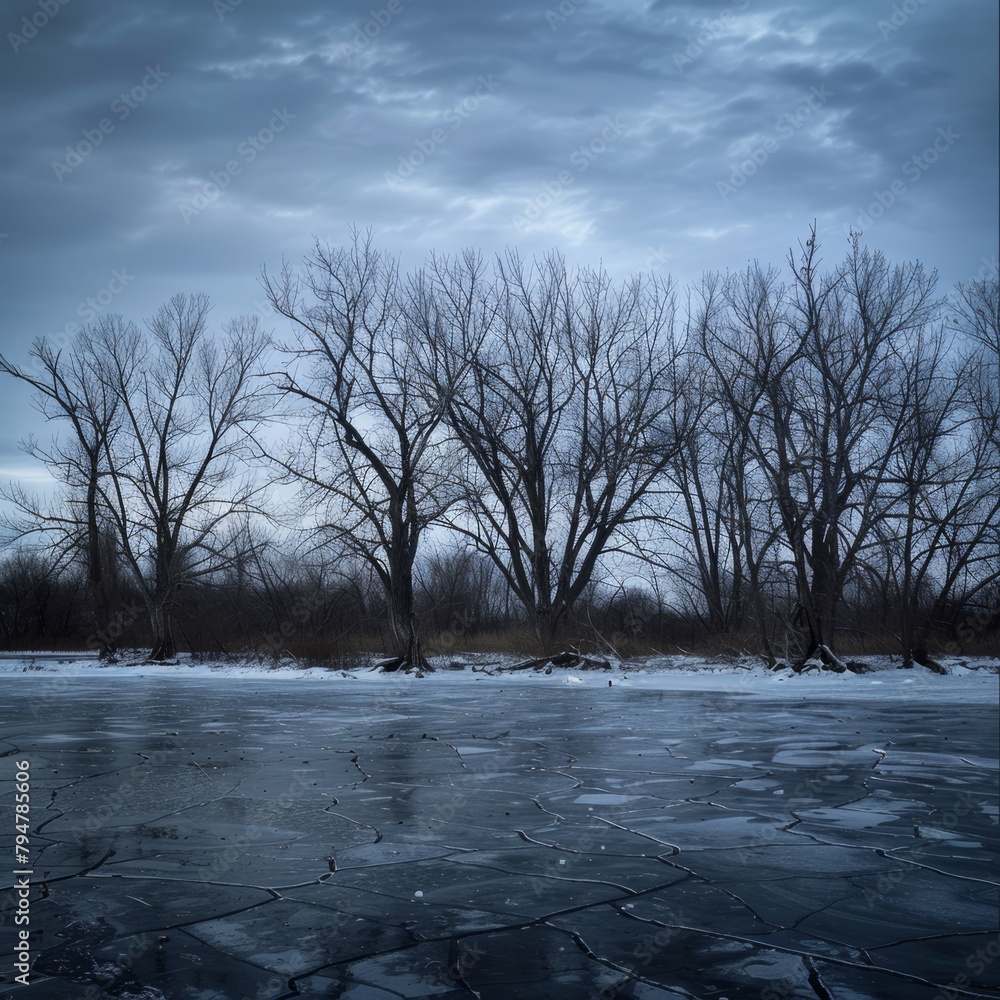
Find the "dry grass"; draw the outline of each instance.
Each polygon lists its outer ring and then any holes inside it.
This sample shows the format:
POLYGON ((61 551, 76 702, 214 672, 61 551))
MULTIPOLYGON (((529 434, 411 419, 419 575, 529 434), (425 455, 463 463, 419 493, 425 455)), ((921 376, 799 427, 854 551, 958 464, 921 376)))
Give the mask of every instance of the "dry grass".
POLYGON ((901 654, 900 642, 897 636, 885 630, 860 632, 856 630, 848 630, 844 629, 837 632, 835 639, 834 648, 839 656, 889 655, 901 654))
POLYGON ((994 629, 990 631, 985 631, 976 636, 961 643, 942 643, 940 647, 936 647, 931 651, 946 655, 967 656, 1000 657, 1000 630, 994 629))
MULTIPOLYGON (((752 647, 750 634, 722 635, 684 646, 666 642, 658 642, 636 634, 613 633, 605 637, 590 629, 567 628, 556 644, 560 650, 574 650, 584 655, 609 656, 631 659, 663 654, 686 654, 709 657, 730 658, 740 655, 752 647)), ((525 625, 500 631, 483 632, 471 635, 458 635, 448 632, 427 636, 424 640, 424 651, 430 655, 466 652, 473 653, 501 653, 514 655, 535 656, 541 652, 539 640, 533 630, 525 625)))
MULTIPOLYGON (((623 632, 601 635, 589 626, 569 626, 557 643, 559 649, 575 650, 582 654, 636 659, 654 655, 690 655, 725 661, 744 655, 760 655, 762 646, 755 630, 706 636, 674 642, 667 637, 654 638, 623 632)), ((392 652, 389 638, 372 632, 334 635, 289 635, 276 644, 264 635, 244 648, 233 647, 231 655, 275 661, 290 657, 303 663, 330 665, 334 667, 356 666, 392 652)), ((424 634, 422 643, 426 656, 446 656, 464 653, 536 656, 543 650, 534 630, 524 623, 501 630, 469 632, 447 630, 424 634)), ((841 657, 863 657, 867 655, 902 656, 898 638, 889 632, 844 630, 837 634, 833 649, 841 657)), ((960 644, 944 635, 934 637, 927 647, 932 656, 1000 657, 1000 629, 993 624, 960 644)), ((78 652, 86 647, 86 639, 50 638, 16 644, 19 651, 78 652)), ((122 637, 122 647, 141 648, 149 641, 139 628, 122 637)), ((204 657, 220 655, 218 648, 206 647, 198 651, 204 657)), ((774 646, 779 657, 785 654, 782 642, 774 646)), ((186 643, 178 636, 180 648, 186 649, 186 643)))
POLYGON ((425 636, 422 644, 425 655, 440 655, 457 654, 461 652, 480 653, 500 653, 516 655, 529 654, 538 648, 538 642, 532 630, 525 627, 515 627, 501 631, 489 631, 467 634, 450 631, 445 631, 425 636))

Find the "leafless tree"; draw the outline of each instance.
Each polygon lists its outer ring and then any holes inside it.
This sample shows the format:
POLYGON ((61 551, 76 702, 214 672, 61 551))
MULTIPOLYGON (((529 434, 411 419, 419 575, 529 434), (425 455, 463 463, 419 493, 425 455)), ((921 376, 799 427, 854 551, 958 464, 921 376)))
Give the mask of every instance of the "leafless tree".
POLYGON ((952 327, 967 339, 971 370, 976 376, 969 382, 969 405, 979 424, 978 435, 987 439, 1000 454, 1000 422, 997 417, 1000 412, 1000 268, 995 268, 991 274, 958 285, 952 309, 952 327))
POLYGON ((298 275, 286 265, 276 279, 265 274, 263 282, 273 307, 294 324, 295 340, 284 348, 292 358, 287 369, 274 377, 279 392, 305 402, 305 415, 283 453, 269 448, 269 455, 289 479, 300 483, 306 504, 321 512, 315 526, 321 545, 333 541, 369 564, 383 584, 395 650, 384 669, 431 669, 423 654, 415 621, 413 572, 422 533, 448 507, 450 492, 447 462, 437 440, 444 409, 425 389, 420 373, 428 368, 425 331, 434 322, 432 304, 425 299, 418 279, 401 282, 397 261, 377 252, 370 237, 354 233, 349 247, 333 248, 317 243, 298 275))
POLYGON ((952 328, 969 337, 963 350, 940 322, 912 328, 894 347, 897 372, 885 397, 883 421, 894 429, 886 444, 888 457, 880 481, 870 485, 870 508, 876 511, 873 534, 864 554, 885 567, 885 592, 892 594, 899 613, 899 636, 905 667, 918 663, 938 672, 945 670, 928 652, 930 635, 955 625, 956 614, 980 601, 1000 577, 1000 414, 996 282, 986 280, 959 287, 959 299, 952 313, 952 328))
MULTIPOLYGON (((14 538, 25 538, 42 532, 50 542, 49 559, 52 567, 83 554, 94 635, 106 636, 116 594, 117 549, 103 502, 102 487, 109 471, 105 459, 107 449, 113 445, 122 427, 120 399, 103 377, 102 343, 126 336, 126 324, 119 315, 103 316, 96 327, 83 330, 68 349, 58 351, 44 339, 37 340, 29 353, 33 363, 23 368, 0 355, 0 372, 9 374, 34 389, 33 404, 47 420, 69 425, 68 440, 55 437, 47 447, 31 437, 21 444, 26 453, 43 463, 63 490, 54 503, 44 503, 15 483, 2 495, 8 504, 6 527, 14 538)), ((109 642, 101 637, 98 645, 103 657, 109 650, 109 642)))
MULTIPOLYGON (((717 383, 718 373, 702 357, 694 356, 688 364, 684 393, 692 399, 693 417, 686 419, 687 432, 676 435, 683 443, 664 475, 670 484, 669 501, 657 519, 667 550, 635 537, 634 547, 646 561, 674 577, 688 596, 691 614, 703 618, 702 624, 710 633, 739 632, 753 621, 770 662, 777 661, 771 649, 770 615, 766 593, 777 534, 775 508, 752 457, 748 423, 740 419, 741 411, 720 404, 725 395, 717 383)), ((714 324, 721 301, 722 283, 717 275, 706 275, 697 291, 689 314, 689 339, 697 344, 705 330, 714 324)))
POLYGON ((809 522, 804 555, 809 577, 800 588, 800 610, 808 637, 807 656, 818 650, 829 665, 836 665, 826 650, 834 644, 838 609, 846 582, 855 569, 858 554, 877 518, 877 496, 908 416, 905 409, 892 405, 899 343, 920 335, 933 315, 934 276, 926 276, 919 265, 890 266, 881 255, 862 248, 857 234, 843 264, 830 277, 817 277, 815 266, 815 234, 807 244, 797 273, 794 323, 803 336, 804 379, 813 389, 812 398, 799 410, 808 456, 802 471, 809 522))
POLYGON ((1000 268, 990 274, 958 286, 952 314, 952 326, 965 337, 963 410, 968 416, 965 441, 965 465, 968 490, 956 498, 957 506, 949 537, 948 570, 944 578, 949 585, 961 577, 965 602, 982 604, 984 595, 991 595, 993 611, 1000 597, 1000 268))
MULTIPOLYGON (((36 452, 62 482, 84 493, 83 514, 74 513, 71 499, 63 528, 68 532, 81 525, 87 534, 90 579, 105 571, 101 556, 101 531, 112 533, 121 557, 148 608, 152 635, 151 658, 158 661, 175 655, 170 613, 179 586, 212 571, 226 555, 216 545, 217 531, 228 517, 254 509, 259 486, 239 461, 247 431, 252 432, 264 416, 255 373, 266 343, 255 319, 237 319, 228 325, 221 345, 209 338, 207 330, 208 298, 177 295, 148 322, 149 336, 119 317, 108 318, 84 334, 65 359, 40 342, 35 352, 49 378, 31 381, 51 415, 70 421, 75 433, 71 444, 36 452)), ((51 531, 54 522, 47 517, 40 526, 51 531)))
POLYGON ((475 256, 431 262, 442 317, 434 339, 440 396, 446 401, 448 425, 464 447, 467 459, 462 505, 447 524, 492 559, 533 621, 544 653, 551 653, 574 604, 592 581, 600 559, 614 547, 616 532, 648 514, 647 502, 680 443, 665 430, 679 394, 672 286, 653 278, 636 278, 616 287, 604 272, 586 270, 571 276, 559 256, 529 266, 513 252, 497 260, 492 279, 475 256))
POLYGON ((453 642, 471 632, 483 629, 500 631, 510 626, 516 607, 512 607, 511 595, 494 562, 470 545, 457 546, 452 539, 447 539, 434 547, 417 568, 418 591, 422 610, 437 631, 453 642))
POLYGON ((898 604, 900 642, 906 667, 918 662, 940 672, 943 668, 927 653, 928 623, 927 604, 945 601, 949 588, 935 575, 957 516, 967 503, 969 485, 964 451, 963 424, 968 423, 961 406, 962 377, 950 361, 943 331, 915 332, 899 355, 895 392, 885 402, 890 417, 901 425, 875 501, 881 510, 868 543, 862 548, 860 560, 877 575, 883 567, 883 603, 887 610, 898 604))
POLYGON ((260 390, 259 365, 268 341, 255 317, 240 317, 228 323, 219 342, 209 337, 207 319, 210 306, 206 295, 176 295, 148 323, 148 338, 133 327, 110 329, 100 342, 103 379, 120 401, 124 431, 104 447, 109 472, 100 491, 125 559, 150 614, 153 661, 173 657, 176 648, 172 628, 172 610, 179 587, 213 571, 228 556, 217 544, 218 529, 230 518, 256 512, 261 485, 241 460, 246 454, 246 438, 258 429, 266 413, 260 390))
POLYGON ((777 272, 754 267, 726 284, 726 319, 703 329, 701 350, 716 370, 725 405, 739 418, 777 508, 782 543, 795 581, 797 604, 795 621, 804 636, 796 669, 815 653, 836 670, 844 666, 832 652, 838 607, 847 581, 856 568, 858 555, 876 521, 878 486, 883 481, 903 423, 899 417, 887 417, 898 341, 922 329, 932 316, 934 276, 926 276, 919 264, 891 267, 881 255, 861 248, 857 234, 843 264, 831 273, 820 274, 815 229, 795 257, 789 256, 794 280, 788 289, 778 283, 777 272))
POLYGON ((378 634, 389 653, 385 669, 429 669, 417 623, 435 628, 445 649, 472 628, 530 626, 545 657, 557 659, 573 628, 612 629, 630 645, 644 632, 679 642, 710 634, 752 635, 771 666, 784 657, 800 670, 812 656, 839 670, 848 635, 873 636, 912 663, 937 669, 935 644, 951 630, 964 642, 970 615, 993 612, 1000 597, 1000 290, 997 271, 958 286, 950 304, 934 299, 935 278, 915 263, 894 266, 853 237, 843 260, 823 269, 814 229, 789 259, 790 274, 756 264, 733 276, 707 275, 693 291, 685 330, 677 330, 673 285, 645 275, 615 283, 601 270, 570 271, 557 254, 529 263, 512 251, 489 263, 473 252, 430 260, 408 276, 358 232, 343 249, 317 244, 300 269, 262 276, 271 304, 292 329, 283 370, 259 377, 268 342, 254 319, 238 319, 210 337, 206 297, 177 296, 141 328, 116 315, 102 318, 60 351, 39 339, 23 367, 0 356, 0 371, 29 387, 39 410, 59 431, 49 444, 29 439, 23 447, 50 470, 60 493, 45 501, 12 483, 0 525, 21 546, 38 537, 47 551, 11 550, 0 585, 18 613, 0 622, 9 641, 90 631, 107 653, 128 616, 148 610, 154 659, 175 653, 173 631, 226 648, 250 645, 271 655, 351 655, 378 634), (263 532, 264 496, 294 483, 289 523, 303 532, 263 532), (279 407, 288 438, 278 441, 263 429, 279 407), (279 481, 264 483, 261 455, 279 481))
POLYGON ((64 590, 72 587, 75 582, 71 573, 60 573, 57 563, 47 559, 36 548, 16 547, 5 552, 0 560, 0 643, 9 649, 29 636, 36 638, 49 635, 58 629, 57 623, 59 599, 60 583, 64 590))

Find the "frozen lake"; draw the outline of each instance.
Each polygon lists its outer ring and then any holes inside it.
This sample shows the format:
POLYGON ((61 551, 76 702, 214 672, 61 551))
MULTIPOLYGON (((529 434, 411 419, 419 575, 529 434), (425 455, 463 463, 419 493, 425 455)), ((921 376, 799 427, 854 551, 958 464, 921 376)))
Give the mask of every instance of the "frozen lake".
POLYGON ((404 997, 577 1000, 701 997, 733 1000, 1000 997, 997 677, 886 679, 876 687, 865 677, 753 685, 740 679, 680 685, 607 684, 607 675, 485 678, 465 672, 419 679, 222 676, 165 668, 140 675, 119 671, 5 673, 0 738, 4 857, 12 859, 15 762, 31 762, 31 984, 14 983, 14 861, 4 865, 0 995, 66 999, 273 1000, 291 996, 377 1000, 404 997))

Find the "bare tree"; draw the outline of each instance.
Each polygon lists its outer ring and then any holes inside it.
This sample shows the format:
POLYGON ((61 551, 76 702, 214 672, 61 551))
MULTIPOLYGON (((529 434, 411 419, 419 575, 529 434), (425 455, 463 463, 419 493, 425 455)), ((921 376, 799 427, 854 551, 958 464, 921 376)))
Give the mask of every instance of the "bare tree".
POLYGON ((265 414, 259 379, 259 364, 268 341, 255 317, 240 317, 226 324, 220 343, 208 337, 208 297, 176 295, 148 323, 149 337, 142 337, 135 328, 109 329, 101 341, 102 379, 118 397, 125 431, 104 446, 108 474, 100 491, 125 558, 149 612, 152 635, 151 660, 172 658, 176 648, 172 628, 172 612, 178 588, 213 571, 228 557, 216 544, 217 531, 230 518, 256 512, 261 485, 240 459, 246 454, 247 435, 255 433, 265 414))
POLYGON ((789 255, 795 281, 789 289, 778 284, 777 272, 755 266, 727 283, 725 318, 703 328, 701 350, 716 370, 724 404, 739 418, 776 505, 783 543, 795 582, 797 607, 794 620, 804 637, 795 668, 817 653, 833 669, 845 668, 831 650, 845 584, 857 567, 858 554, 876 523, 878 491, 904 423, 886 404, 894 389, 896 344, 924 326, 934 314, 934 276, 926 276, 919 264, 890 267, 881 255, 862 248, 856 234, 845 262, 831 274, 821 275, 814 229, 797 259, 789 255))
POLYGON ((162 660, 175 654, 170 612, 179 586, 213 570, 225 556, 214 544, 216 531, 229 516, 250 511, 259 488, 237 462, 248 431, 252 432, 264 416, 255 373, 266 343, 255 319, 238 319, 229 324, 220 347, 207 336, 208 297, 177 295, 148 322, 149 336, 118 316, 108 317, 81 335, 65 357, 42 341, 33 349, 43 374, 36 377, 5 362, 2 369, 31 384, 45 415, 69 422, 74 431, 70 443, 31 449, 72 492, 61 515, 43 514, 35 504, 20 503, 21 514, 36 518, 37 529, 84 536, 88 554, 88 578, 93 588, 106 576, 109 533, 148 610, 152 635, 151 659, 162 660))
MULTIPOLYGON (((683 443, 666 472, 670 497, 657 521, 665 548, 651 539, 633 538, 633 548, 644 560, 673 576, 686 595, 692 612, 710 633, 738 632, 753 622, 770 663, 777 662, 771 648, 770 621, 766 597, 769 569, 780 528, 776 526, 776 511, 753 457, 748 424, 740 418, 742 411, 723 404, 724 392, 717 382, 718 372, 696 355, 688 363, 684 393, 691 401, 691 416, 685 418, 686 432, 679 428, 677 436, 683 443)), ((697 291, 696 304, 689 318, 691 341, 699 342, 702 332, 713 325, 721 300, 721 282, 717 275, 706 275, 697 291)))
POLYGON ((5 527, 16 539, 43 533, 55 547, 49 551, 53 566, 83 554, 92 623, 102 657, 114 649, 106 628, 115 610, 117 553, 102 496, 102 486, 109 471, 104 457, 122 429, 120 399, 103 377, 102 343, 127 337, 127 325, 120 316, 110 315, 79 334, 69 349, 57 352, 45 339, 36 340, 29 354, 35 361, 24 369, 0 355, 0 371, 11 375, 34 389, 33 404, 47 420, 69 425, 69 440, 54 438, 48 448, 30 438, 21 445, 27 454, 44 463, 63 491, 54 504, 45 504, 16 484, 2 494, 9 506, 5 527))
POLYGON ((278 391, 306 402, 305 418, 284 453, 268 452, 286 476, 301 485, 306 505, 322 512, 316 528, 320 545, 334 540, 370 566, 383 584, 395 651, 383 669, 431 669, 422 653, 415 617, 413 572, 421 537, 427 526, 440 517, 450 502, 449 476, 437 436, 444 408, 424 390, 420 373, 428 369, 424 331, 434 323, 432 306, 415 278, 404 288, 396 261, 378 253, 370 237, 354 233, 350 247, 336 249, 317 243, 298 276, 286 266, 275 280, 264 274, 264 285, 273 307, 295 325, 296 337, 285 349, 292 357, 288 368, 274 377, 278 391))
POLYGON ((952 504, 946 510, 947 558, 942 576, 946 592, 936 610, 940 614, 944 600, 952 597, 952 588, 960 589, 962 600, 951 600, 954 607, 984 606, 984 595, 993 595, 992 610, 995 610, 1000 589, 1000 269, 994 269, 991 274, 957 286, 957 296, 953 304, 952 325, 965 339, 962 408, 967 417, 963 446, 965 473, 951 489, 952 504))
POLYGON ((512 614, 510 591, 494 563, 470 544, 455 546, 453 538, 439 544, 419 563, 417 577, 421 610, 436 630, 455 642, 459 637, 481 629, 500 631, 510 625, 512 614))
POLYGON ((675 341, 673 287, 654 278, 635 278, 615 288, 605 273, 587 270, 571 277, 560 257, 552 256, 530 267, 513 253, 497 260, 493 280, 487 280, 481 260, 471 255, 431 263, 442 314, 434 342, 441 397, 446 400, 448 424, 465 449, 467 461, 462 505, 447 524, 492 559, 531 618, 544 653, 551 653, 575 603, 591 582, 600 559, 613 548, 617 531, 650 513, 646 504, 679 444, 666 430, 668 414, 678 399, 678 346, 675 341))
POLYGON ((916 268, 888 270, 877 258, 858 257, 856 242, 850 259, 857 313, 868 318, 891 312, 897 325, 890 340, 880 412, 874 415, 881 432, 874 436, 879 461, 863 484, 864 499, 853 553, 878 550, 886 566, 886 581, 898 604, 900 644, 905 667, 918 663, 938 672, 945 670, 927 651, 931 633, 955 624, 956 613, 978 598, 999 579, 1000 529, 1000 434, 1000 374, 995 360, 1000 343, 996 330, 997 296, 987 280, 960 287, 955 326, 966 331, 979 346, 970 352, 959 350, 941 325, 938 304, 930 300, 933 277, 914 282, 908 290, 899 278, 907 273, 917 279, 916 268), (893 290, 903 293, 892 302, 893 290))
POLYGON ((952 304, 954 327, 987 351, 985 358, 990 365, 1000 364, 1000 267, 995 266, 990 274, 957 285, 955 297, 952 304))
POLYGON ((975 376, 969 383, 969 405, 979 424, 978 433, 992 444, 996 452, 1000 453, 1000 328, 1000 266, 989 275, 958 285, 952 307, 951 326, 966 338, 969 348, 970 370, 975 376))
POLYGON ((918 662, 940 673, 944 669, 927 653, 928 627, 935 615, 927 608, 948 599, 951 587, 935 573, 948 558, 945 550, 956 523, 971 500, 963 427, 969 422, 960 403, 964 374, 952 364, 942 329, 913 334, 907 347, 899 352, 897 389, 885 403, 889 418, 898 421, 900 430, 878 490, 877 503, 881 509, 870 540, 862 549, 861 556, 868 568, 883 566, 883 593, 892 596, 885 604, 889 610, 898 605, 899 639, 906 668, 918 662))
POLYGON ((4 553, 0 561, 0 642, 9 649, 29 636, 35 638, 51 634, 53 627, 53 607, 59 586, 73 582, 69 574, 61 573, 57 564, 44 558, 38 550, 17 547, 4 553))
POLYGON ((390 669, 429 669, 417 624, 434 627, 446 647, 467 629, 529 624, 545 657, 554 658, 573 627, 614 628, 625 638, 653 628, 672 640, 757 630, 760 648, 773 667, 783 655, 798 671, 814 656, 839 671, 847 635, 872 636, 912 664, 938 669, 934 643, 951 630, 964 642, 970 615, 994 610, 1000 590, 1000 285, 997 271, 958 286, 948 309, 933 297, 935 278, 914 262, 893 267, 854 236, 842 261, 823 269, 814 230, 789 257, 790 275, 757 265, 725 279, 709 274, 695 290, 685 333, 675 334, 674 287, 652 276, 614 282, 601 270, 570 271, 556 254, 528 263, 511 251, 489 265, 473 252, 431 260, 409 276, 357 232, 343 249, 317 244, 300 269, 262 276, 271 304, 292 328, 284 370, 259 377, 267 340, 254 319, 238 319, 210 337, 207 298, 177 296, 141 328, 118 316, 103 317, 60 351, 39 339, 22 367, 0 356, 0 371, 31 388, 35 404, 58 431, 50 442, 22 445, 53 474, 59 494, 45 501, 12 483, 0 521, 8 539, 45 543, 46 551, 17 550, 0 568, 12 612, 0 622, 8 641, 91 631, 91 643, 110 653, 126 622, 148 611, 154 659, 175 653, 174 627, 186 638, 309 656, 382 637, 390 669), (252 447, 298 495, 290 509, 303 538, 261 532, 263 469, 248 463, 252 447), (289 436, 278 443, 259 432, 279 404, 289 436), (652 568, 642 586, 625 585, 639 559, 652 568))

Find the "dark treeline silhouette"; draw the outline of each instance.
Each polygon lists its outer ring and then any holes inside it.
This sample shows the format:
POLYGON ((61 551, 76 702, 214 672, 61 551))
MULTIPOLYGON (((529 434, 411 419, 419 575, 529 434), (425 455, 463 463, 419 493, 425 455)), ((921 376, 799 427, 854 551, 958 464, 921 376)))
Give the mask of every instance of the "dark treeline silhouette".
POLYGON ((299 267, 261 276, 272 307, 287 322, 272 341, 253 316, 237 318, 212 335, 207 297, 177 295, 141 328, 120 316, 103 316, 62 349, 38 339, 24 367, 0 357, 0 369, 31 386, 37 407, 60 428, 51 444, 23 443, 59 484, 57 494, 40 500, 15 482, 5 491, 7 543, 0 559, 0 640, 9 648, 89 646, 107 656, 125 647, 147 647, 153 660, 170 659, 178 650, 277 659, 289 656, 342 666, 373 650, 389 654, 384 669, 428 669, 430 653, 513 650, 630 656, 648 651, 752 652, 800 670, 811 658, 842 671, 848 654, 887 652, 937 670, 937 652, 995 652, 1000 626, 1000 301, 995 266, 941 297, 920 263, 891 264, 854 235, 841 262, 824 270, 814 230, 781 270, 756 264, 737 274, 708 274, 684 295, 655 274, 614 282, 600 269, 569 270, 557 254, 528 262, 512 251, 489 263, 473 252, 437 257, 409 274, 357 232, 344 248, 317 244, 299 267))

